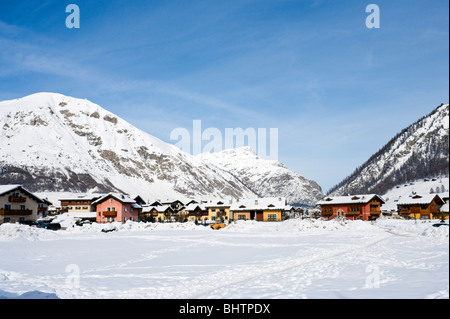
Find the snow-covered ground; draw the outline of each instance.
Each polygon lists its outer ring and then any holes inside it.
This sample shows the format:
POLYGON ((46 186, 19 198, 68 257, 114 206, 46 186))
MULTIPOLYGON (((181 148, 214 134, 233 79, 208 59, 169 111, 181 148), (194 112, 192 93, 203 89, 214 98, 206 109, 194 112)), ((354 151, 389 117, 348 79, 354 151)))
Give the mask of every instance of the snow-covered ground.
POLYGON ((277 223, 266 223, 250 221, 239 221, 217 231, 191 223, 150 224, 128 222, 124 224, 72 226, 72 220, 62 220, 65 230, 53 231, 14 224, 0 225, 0 298, 223 298, 284 298, 288 299, 299 298, 449 298, 449 226, 432 227, 432 222, 381 219, 374 223, 359 221, 332 221, 295 219, 277 223), (101 229, 116 227, 117 231, 105 233, 101 229))

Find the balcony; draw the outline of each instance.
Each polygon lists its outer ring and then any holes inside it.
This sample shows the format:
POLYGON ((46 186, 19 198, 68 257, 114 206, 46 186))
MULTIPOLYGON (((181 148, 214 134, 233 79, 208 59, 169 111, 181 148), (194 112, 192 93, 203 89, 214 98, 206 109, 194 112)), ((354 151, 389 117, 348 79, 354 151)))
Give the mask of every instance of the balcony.
POLYGON ((9 196, 9 199, 8 197, 9 202, 13 202, 22 203, 26 202, 26 197, 18 196, 9 196))
POLYGON ((0 209, 0 215, 32 215, 33 211, 29 209, 20 210, 6 209, 0 209))
POLYGON ((116 217, 117 215, 117 211, 103 211, 102 213, 104 217, 116 217))

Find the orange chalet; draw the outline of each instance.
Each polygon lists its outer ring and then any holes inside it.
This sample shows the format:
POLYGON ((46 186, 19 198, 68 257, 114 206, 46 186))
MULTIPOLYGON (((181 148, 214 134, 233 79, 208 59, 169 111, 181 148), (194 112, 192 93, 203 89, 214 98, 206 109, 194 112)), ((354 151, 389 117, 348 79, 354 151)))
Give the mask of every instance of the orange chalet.
POLYGON ((355 195, 349 196, 327 197, 316 204, 321 206, 321 216, 327 219, 332 219, 339 216, 345 217, 351 220, 373 220, 379 217, 381 213, 381 205, 385 203, 384 199, 375 194, 371 194, 367 195, 355 195))

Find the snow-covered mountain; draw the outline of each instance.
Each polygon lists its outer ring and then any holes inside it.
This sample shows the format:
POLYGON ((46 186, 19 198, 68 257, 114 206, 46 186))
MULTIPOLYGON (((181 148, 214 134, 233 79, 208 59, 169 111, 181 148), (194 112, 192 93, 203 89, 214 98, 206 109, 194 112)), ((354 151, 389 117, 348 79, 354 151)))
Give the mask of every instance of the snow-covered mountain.
POLYGON ((393 138, 381 149, 343 181, 330 190, 329 194, 336 195, 374 193, 383 194, 398 185, 426 178, 449 176, 449 104, 442 104, 429 114, 420 119, 402 131, 393 138))
POLYGON ((295 172, 291 171, 278 161, 272 160, 265 160, 256 155, 253 149, 249 147, 241 147, 243 148, 228 149, 215 153, 203 153, 196 156, 204 162, 215 166, 230 173, 238 178, 249 188, 262 197, 276 197, 280 196, 285 197, 288 203, 314 205, 323 195, 321 188, 315 181, 309 180, 295 172))
POLYGON ((314 200, 320 189, 316 183, 314 193, 303 187, 300 176, 286 169, 282 164, 273 165, 270 161, 259 160, 253 164, 260 166, 259 170, 255 166, 254 176, 235 174, 247 161, 235 162, 237 170, 229 169, 225 170, 202 159, 183 152, 175 146, 164 142, 138 129, 112 113, 87 100, 70 97, 54 93, 37 93, 18 99, 0 102, 0 184, 14 183, 23 185, 31 191, 42 193, 68 192, 99 193, 113 191, 120 191, 131 194, 140 194, 145 199, 240 198, 270 195, 295 198, 308 203, 314 200), (260 172, 271 167, 272 171, 269 176, 260 172))
POLYGON ((96 192, 121 191, 131 194, 142 194, 148 198, 166 198, 239 197, 256 196, 253 192, 230 174, 211 167, 192 156, 138 129, 112 113, 89 101, 52 93, 38 93, 18 99, 0 102, 0 184, 11 183, 21 184, 32 191, 41 192, 96 192))

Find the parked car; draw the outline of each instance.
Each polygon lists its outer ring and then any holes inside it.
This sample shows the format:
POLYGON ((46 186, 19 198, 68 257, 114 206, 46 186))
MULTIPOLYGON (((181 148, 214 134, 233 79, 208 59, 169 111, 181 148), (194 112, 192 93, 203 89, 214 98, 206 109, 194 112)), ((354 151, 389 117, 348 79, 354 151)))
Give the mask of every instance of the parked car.
POLYGON ((445 223, 436 223, 432 225, 434 227, 447 226, 448 228, 449 224, 445 223))
POLYGON ((59 230, 61 229, 61 225, 58 223, 53 223, 50 221, 39 221, 36 223, 36 227, 41 228, 52 230, 59 230))

